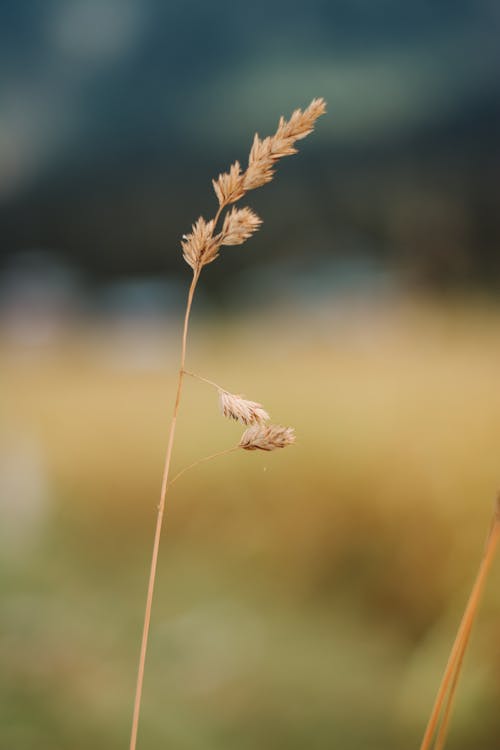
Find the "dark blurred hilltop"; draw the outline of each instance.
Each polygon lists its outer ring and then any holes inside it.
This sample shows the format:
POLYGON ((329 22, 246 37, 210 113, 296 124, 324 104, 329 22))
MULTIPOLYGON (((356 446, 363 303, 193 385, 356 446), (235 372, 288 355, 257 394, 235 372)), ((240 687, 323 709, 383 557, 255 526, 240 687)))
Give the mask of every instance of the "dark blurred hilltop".
POLYGON ((280 180, 247 198, 265 221, 264 231, 244 251, 228 250, 228 262, 207 276, 208 290, 221 295, 229 277, 248 267, 270 273, 283 255, 299 274, 313 262, 318 280, 356 273, 371 277, 374 268, 408 284, 426 288, 498 287, 500 276, 498 188, 500 105, 499 4, 492 2, 358 2, 314 0, 246 4, 148 0, 72 0, 25 4, 7 0, 0 8, 1 107, 0 112, 0 207, 2 268, 8 270, 40 250, 66 267, 83 273, 91 285, 124 277, 178 276, 185 271, 180 260, 179 239, 201 212, 208 217, 215 207, 210 180, 237 158, 244 162, 255 130, 271 133, 279 117, 321 95, 328 100, 329 112, 297 157, 280 167, 280 180))

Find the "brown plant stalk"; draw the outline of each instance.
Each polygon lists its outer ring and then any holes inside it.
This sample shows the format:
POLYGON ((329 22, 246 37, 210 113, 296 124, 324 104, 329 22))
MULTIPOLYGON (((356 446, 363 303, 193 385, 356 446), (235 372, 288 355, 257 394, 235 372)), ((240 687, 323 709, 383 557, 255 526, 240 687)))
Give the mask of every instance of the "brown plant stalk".
POLYGON ((168 489, 182 476, 187 472, 201 464, 210 461, 214 459, 238 450, 240 445, 236 445, 226 449, 221 450, 209 455, 196 460, 178 472, 172 479, 168 484, 168 489))
MULTIPOLYGON (((221 247, 241 245, 259 229, 262 220, 250 209, 233 207, 223 216, 220 232, 217 227, 225 209, 239 200, 250 190, 262 186, 273 178, 276 161, 295 152, 294 143, 305 137, 313 130, 316 119, 326 111, 324 99, 314 99, 305 110, 296 109, 288 121, 282 117, 274 135, 261 139, 256 135, 250 152, 247 169, 243 172, 238 161, 212 182, 219 206, 214 218, 208 221, 201 217, 193 225, 191 232, 182 238, 183 257, 193 272, 185 310, 177 387, 165 458, 154 538, 142 633, 129 750, 136 750, 148 642, 161 532, 168 487, 183 471, 169 483, 169 477, 178 413, 184 379, 189 321, 195 290, 203 267, 217 259, 221 247)), ((294 443, 293 431, 289 428, 261 424, 269 417, 259 404, 219 389, 223 414, 250 426, 237 446, 201 460, 186 468, 237 448, 249 450, 272 450, 294 443)))
POLYGON ((420 750, 443 750, 455 695, 466 650, 479 604, 495 554, 500 535, 500 495, 496 501, 495 507, 491 524, 480 565, 460 624, 449 657, 435 700, 420 748, 420 750), (441 715, 441 723, 438 730, 438 722, 441 715), (434 736, 436 742, 432 744, 434 736))
POLYGON ((183 380, 183 372, 186 354, 189 319, 195 290, 199 277, 199 273, 194 272, 188 294, 183 327, 180 367, 178 376, 176 396, 169 434, 164 466, 154 539, 147 594, 138 670, 134 703, 130 743, 130 750, 135 750, 137 742, 137 737, 143 686, 144 674, 155 582, 162 524, 165 507, 166 495, 179 406, 181 397, 183 380))

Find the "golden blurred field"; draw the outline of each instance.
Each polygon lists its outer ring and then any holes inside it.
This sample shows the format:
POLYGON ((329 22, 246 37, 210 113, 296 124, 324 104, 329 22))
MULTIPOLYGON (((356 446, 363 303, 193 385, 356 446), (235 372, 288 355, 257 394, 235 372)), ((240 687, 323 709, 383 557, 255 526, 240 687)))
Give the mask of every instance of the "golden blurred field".
MULTIPOLYGON (((495 494, 500 484, 500 309, 482 300, 435 302, 394 298, 390 301, 338 303, 299 312, 295 309, 208 320, 195 311, 187 366, 233 391, 263 402, 275 421, 296 427, 298 445, 274 454, 237 453, 198 467, 181 479, 169 494, 145 686, 141 746, 185 749, 324 748, 395 750, 417 747, 479 558, 495 494)), ((10 750, 125 747, 128 735, 148 565, 177 363, 178 322, 69 325, 47 345, 27 347, 4 335, 1 344, 0 461, 1 507, 0 747, 10 750)), ((500 735, 499 571, 497 565, 488 587, 467 659, 450 738, 450 749, 497 749, 500 735)), ((238 441, 240 429, 219 417, 216 394, 207 385, 186 380, 173 470, 238 441)))

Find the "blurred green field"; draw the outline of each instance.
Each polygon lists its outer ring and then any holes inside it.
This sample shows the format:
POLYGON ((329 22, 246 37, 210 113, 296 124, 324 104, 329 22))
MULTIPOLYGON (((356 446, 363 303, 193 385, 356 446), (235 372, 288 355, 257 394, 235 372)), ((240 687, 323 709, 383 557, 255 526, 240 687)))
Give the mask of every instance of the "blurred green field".
MULTIPOLYGON (((184 750, 287 748, 397 749, 417 748, 478 561, 500 477, 500 309, 481 301, 394 301, 346 304, 209 320, 195 310, 188 360, 190 369, 263 403, 275 421, 296 427, 297 446, 271 454, 239 452, 196 468, 177 483, 169 494, 147 668, 139 747, 184 750)), ((7 750, 112 750, 127 746, 150 549, 175 380, 178 320, 161 327, 151 322, 119 329, 109 323, 70 325, 49 345, 28 348, 4 336, 1 342, 0 464, 1 468, 0 748, 7 750)), ((491 577, 467 658, 449 742, 450 750, 494 750, 500 743, 499 565, 491 577)), ((242 431, 218 415, 216 394, 205 384, 186 380, 174 458, 174 472, 200 456, 234 445, 242 431)))

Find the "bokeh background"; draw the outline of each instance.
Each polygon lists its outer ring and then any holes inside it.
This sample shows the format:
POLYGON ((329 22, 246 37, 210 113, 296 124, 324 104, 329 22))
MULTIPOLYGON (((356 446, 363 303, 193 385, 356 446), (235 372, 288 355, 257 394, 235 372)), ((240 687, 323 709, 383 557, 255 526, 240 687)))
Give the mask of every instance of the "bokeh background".
MULTIPOLYGON (((244 248, 230 248, 204 273, 194 309, 189 350, 190 369, 263 403, 276 421, 296 426, 298 445, 277 454, 237 453, 200 466, 177 483, 169 496, 146 676, 139 747, 202 750, 289 748, 397 749, 417 747, 480 554, 500 476, 500 271, 499 240, 500 10, 496 1, 417 2, 330 0, 202 3, 198 0, 63 0, 23 3, 7 0, 0 5, 0 747, 4 750, 114 750, 127 745, 152 536, 179 351, 180 322, 189 275, 178 240, 201 212, 208 218, 216 208, 210 180, 237 158, 244 162, 254 133, 272 133, 279 116, 324 95, 329 111, 296 156, 281 163, 275 182, 247 196, 265 224, 244 248)), ((493 750, 500 744, 500 570, 495 566, 466 661, 449 748, 493 750)), ((215 393, 206 384, 186 382, 173 470, 238 441, 240 430, 219 417, 215 393)))

